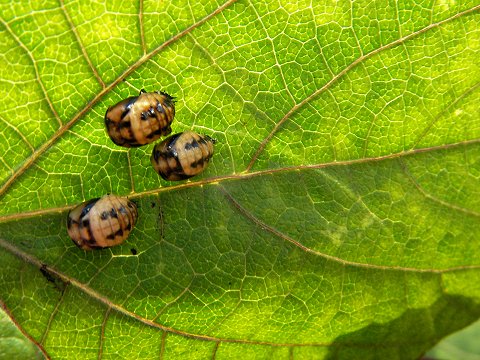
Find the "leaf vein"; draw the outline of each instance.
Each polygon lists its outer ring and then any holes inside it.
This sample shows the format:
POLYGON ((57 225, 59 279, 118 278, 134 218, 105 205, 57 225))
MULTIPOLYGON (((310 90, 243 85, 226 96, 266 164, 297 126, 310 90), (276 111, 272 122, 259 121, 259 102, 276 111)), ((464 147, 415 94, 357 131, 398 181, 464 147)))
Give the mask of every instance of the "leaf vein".
POLYGON ((430 131, 434 125, 436 123, 447 113, 453 109, 458 103, 466 97, 480 88, 480 81, 469 88, 465 91, 447 106, 440 111, 432 120, 418 137, 413 144, 411 148, 415 148, 419 144, 421 140, 425 138, 430 131))
POLYGON ((221 343, 222 342, 218 341, 215 344, 215 345, 213 349, 212 356, 212 360, 215 360, 216 359, 216 355, 219 347, 221 343))
POLYGON ((294 97, 290 91, 287 84, 285 77, 283 73, 283 70, 278 60, 275 47, 274 42, 269 35, 261 16, 259 14, 256 9, 254 5, 250 3, 256 16, 264 31, 266 37, 270 43, 272 47, 272 53, 275 60, 276 67, 277 67, 280 73, 281 78, 285 89, 292 101, 294 105, 295 104, 297 103, 294 97))
POLYGON ((163 360, 165 351, 166 338, 168 334, 168 332, 164 331, 161 338, 160 351, 160 357, 159 355, 160 360, 163 360))
MULTIPOLYGON (((195 334, 162 325, 151 320, 138 315, 117 304, 113 303, 106 297, 77 280, 51 267, 47 266, 34 256, 28 254, 0 237, 0 247, 35 267, 41 268, 42 266, 51 273, 58 277, 65 282, 69 283, 82 292, 101 303, 107 307, 125 316, 136 320, 145 325, 170 333, 189 338, 206 341, 247 344, 277 347, 289 347, 293 346, 306 347, 323 347, 336 345, 330 342, 320 343, 277 343, 244 339, 222 338, 201 334, 195 334)), ((470 266, 441 270, 431 271, 440 274, 451 271, 466 270, 480 270, 480 266, 470 266)), ((374 347, 376 344, 358 344, 352 343, 350 344, 342 344, 342 346, 365 347, 374 347)), ((384 270, 402 270, 396 269, 388 268, 384 270)), ((0 305, 5 308, 3 302, 0 301, 0 305)), ((413 271, 420 271, 416 269, 413 271)))
POLYGON ((143 0, 139 0, 139 15, 138 13, 139 21, 140 34, 141 46, 143 51, 144 57, 147 53, 147 48, 145 40, 144 25, 143 19, 144 15, 144 11, 143 6, 144 6, 144 2, 143 0))
POLYGON ((429 25, 408 35, 405 36, 380 47, 366 54, 359 57, 337 74, 324 85, 320 88, 312 93, 299 103, 292 107, 276 124, 269 134, 261 142, 246 168, 244 172, 250 172, 255 163, 269 142, 282 126, 287 121, 300 109, 319 95, 329 89, 334 84, 351 70, 364 61, 381 52, 403 43, 430 30, 480 9, 480 5, 478 5, 440 21, 429 25))
POLYGON ((30 149, 33 152, 35 150, 34 148, 28 140, 18 128, 14 126, 1 117, 0 116, 0 120, 3 122, 16 133, 19 135, 24 142, 30 149))
POLYGON ((84 57, 93 73, 100 85, 104 88, 107 86, 100 76, 97 70, 93 64, 84 45, 76 28, 72 21, 66 8, 63 0, 59 0, 60 7, 74 35, 84 57))
MULTIPOLYGON (((210 184, 218 185, 223 182, 237 180, 246 180, 254 177, 284 172, 327 168, 337 166, 347 166, 351 165, 372 163, 391 159, 395 159, 428 152, 445 150, 462 146, 476 145, 480 144, 480 138, 450 144, 442 145, 426 148, 419 148, 392 154, 369 158, 365 158, 310 165, 302 165, 279 168, 263 170, 247 173, 239 173, 203 179, 195 182, 188 182, 172 186, 156 188, 152 190, 148 190, 129 195, 130 200, 144 196, 157 195, 162 192, 167 191, 174 191, 194 187, 198 187, 210 184)), ((12 221, 37 216, 41 216, 66 211, 71 209, 76 205, 69 205, 46 209, 42 209, 19 213, 9 214, 0 216, 0 222, 12 221)))
POLYGON ((0 306, 10 319, 15 325, 15 326, 33 345, 42 353, 45 358, 45 359, 50 360, 51 358, 42 345, 38 342, 28 333, 26 331, 20 324, 13 316, 6 304, 4 303, 2 299, 0 299, 0 306))
MULTIPOLYGON (((109 85, 103 89, 80 111, 69 120, 66 124, 62 125, 54 135, 40 147, 18 167, 16 172, 0 187, 0 198, 7 190, 19 176, 20 176, 43 154, 68 130, 80 119, 106 94, 115 87, 125 78, 142 65, 165 48, 200 26, 224 10, 238 0, 228 0, 223 4, 211 13, 163 43, 155 49, 142 57, 128 68, 116 79, 109 85)), ((0 19, 1 23, 7 26, 4 21, 0 19)), ((22 48, 26 49, 24 45, 19 43, 22 48)), ((61 125, 61 121, 55 113, 55 114, 61 125)), ((52 110, 54 110, 52 104, 52 110)), ((34 64, 36 69, 36 64, 34 64)))
POLYGON ((68 287, 68 283, 67 283, 63 290, 59 299, 56 304, 54 309, 51 314, 48 320, 47 325, 40 341, 38 342, 43 345, 44 345, 49 332, 53 321, 55 317, 58 312, 60 307, 63 302, 65 297, 65 293, 67 292, 68 287))
POLYGON ((102 359, 105 340, 105 332, 106 324, 108 320, 110 315, 111 309, 112 308, 108 307, 104 315, 103 319, 99 336, 100 336, 98 354, 97 358, 100 360, 101 359, 102 359))
POLYGON ((423 196, 428 199, 436 203, 448 208, 476 217, 480 218, 480 213, 476 211, 470 209, 464 208, 436 197, 427 192, 419 183, 410 172, 406 163, 401 159, 399 159, 400 164, 404 173, 408 179, 423 196))
MULTIPOLYGON (((397 266, 392 266, 362 263, 347 260, 331 255, 326 254, 312 249, 302 244, 296 240, 267 224, 252 214, 245 208, 230 194, 223 187, 219 187, 229 201, 238 212, 251 221, 263 230, 272 234, 277 237, 290 243, 304 252, 316 256, 338 263, 344 266, 348 266, 379 270, 385 270, 409 272, 420 273, 440 273, 448 269, 426 269, 397 266)), ((456 268, 451 268, 447 270, 458 269, 456 268)))
POLYGON ((25 52, 29 58, 34 68, 35 72, 36 81, 37 81, 41 89, 45 99, 54 117, 57 121, 60 127, 62 127, 62 122, 56 110, 55 109, 41 78, 37 64, 37 63, 32 53, 20 39, 13 31, 10 27, 7 22, 5 22, 3 18, 0 18, 0 21, 10 35, 15 41, 25 52))

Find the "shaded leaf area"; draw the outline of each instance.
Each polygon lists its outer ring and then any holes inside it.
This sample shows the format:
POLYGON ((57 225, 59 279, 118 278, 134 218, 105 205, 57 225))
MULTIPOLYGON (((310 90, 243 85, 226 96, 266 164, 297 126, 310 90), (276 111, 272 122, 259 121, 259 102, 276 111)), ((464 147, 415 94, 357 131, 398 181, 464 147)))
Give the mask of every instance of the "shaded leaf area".
POLYGON ((44 358, 40 350, 27 338, 3 309, 0 309, 0 359, 8 359, 19 358, 27 360, 28 359, 42 359, 44 358))
MULTIPOLYGON (((436 161, 457 166, 480 146, 473 144, 395 159, 318 169, 307 169, 260 175, 248 179, 227 181, 202 187, 169 191, 137 200, 141 214, 138 224, 125 244, 110 250, 95 252, 80 252, 66 236, 65 213, 42 216, 34 222, 23 220, 1 224, 0 231, 21 257, 25 252, 27 263, 13 254, 5 256, 6 266, 1 279, 5 285, 1 295, 33 336, 43 339, 52 356, 62 358, 82 343, 78 354, 92 356, 102 349, 104 356, 110 351, 125 351, 139 357, 147 346, 154 357, 173 346, 170 342, 197 341, 200 351, 227 357, 247 351, 283 357, 293 352, 306 357, 309 351, 348 358, 353 354, 398 354, 398 358, 415 358, 446 334, 464 326, 480 315, 480 287, 471 285, 478 276, 478 215, 451 208, 455 194, 437 192, 434 199, 418 189, 413 177, 433 176, 436 161), (48 265, 61 276, 62 281, 43 280, 38 263, 48 265), (116 333, 130 327, 134 327, 122 335, 116 333)), ((467 167, 474 173, 480 165, 478 161, 467 167)), ((475 201, 466 211, 477 211, 479 203, 475 201)))
POLYGON ((480 3, 346 1, 310 3, 229 1, 225 2, 161 2, 144 0, 134 4, 102 4, 86 1, 17 2, 0 4, 0 98, 0 145, 0 247, 1 251, 0 298, 22 328, 54 358, 340 358, 418 358, 439 339, 480 317, 478 274, 480 267, 480 115, 478 105, 480 86, 480 3), (178 98, 174 132, 191 129, 217 138, 216 152, 205 174, 176 186, 159 179, 148 162, 153 145, 128 150, 114 146, 104 132, 103 117, 108 106, 143 89, 166 91, 178 98), (67 209, 82 201, 108 193, 130 196, 139 205, 140 221, 123 245, 95 253, 77 249, 65 233, 67 209))
POLYGON ((441 358, 447 360, 461 358, 467 360, 474 360, 478 358, 478 354, 480 354, 480 345, 477 340, 480 334, 480 322, 478 321, 473 324, 445 338, 426 354, 428 356, 434 358, 441 358))

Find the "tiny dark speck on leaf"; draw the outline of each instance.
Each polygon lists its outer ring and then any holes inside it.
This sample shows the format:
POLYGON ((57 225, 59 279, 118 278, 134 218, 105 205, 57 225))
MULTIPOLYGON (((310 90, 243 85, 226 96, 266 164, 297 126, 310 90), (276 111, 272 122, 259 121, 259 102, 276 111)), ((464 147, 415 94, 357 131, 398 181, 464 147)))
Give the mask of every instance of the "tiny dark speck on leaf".
POLYGON ((59 291, 63 293, 65 290, 68 283, 59 278, 49 270, 46 264, 42 264, 41 268, 40 266, 40 271, 47 281, 53 284, 55 288, 59 291))
POLYGON ((151 208, 154 208, 156 205, 153 201, 151 204, 151 208))
POLYGON ((131 248, 130 250, 132 254, 133 255, 137 255, 137 250, 135 248, 131 248))
POLYGON ((55 279, 47 269, 47 267, 44 263, 40 269, 40 270, 43 276, 50 282, 55 283, 55 279))
POLYGON ((23 247, 27 248, 31 248, 32 247, 30 242, 29 244, 27 241, 21 241, 20 243, 23 247))

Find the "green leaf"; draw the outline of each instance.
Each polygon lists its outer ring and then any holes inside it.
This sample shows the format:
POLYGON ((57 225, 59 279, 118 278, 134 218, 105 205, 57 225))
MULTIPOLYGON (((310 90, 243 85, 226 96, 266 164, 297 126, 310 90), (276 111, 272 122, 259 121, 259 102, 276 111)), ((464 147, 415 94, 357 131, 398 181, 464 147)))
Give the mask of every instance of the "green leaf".
POLYGON ((480 109, 480 1, 412 1, 248 2, 241 0, 189 2, 99 2, 61 0, 37 2, 3 2, 0 6, 0 97, 0 153, 0 298, 21 328, 53 358, 182 358, 417 359, 441 338, 475 321, 480 315, 480 109), (206 172, 188 181, 173 184, 160 179, 149 163, 153 144, 129 150, 115 146, 104 132, 103 117, 108 106, 141 90, 164 90, 177 98, 174 133, 189 129, 217 138, 215 154, 206 172), (73 245, 66 232, 66 213, 79 202, 108 193, 128 196, 138 203, 140 218, 129 239, 119 247, 86 253, 73 245))
POLYGON ((40 349, 26 337, 9 316, 3 309, 0 309, 0 359, 28 359, 42 359, 43 357, 40 349))
POLYGON ((480 321, 477 322, 462 330, 445 338, 426 354, 433 359, 438 359, 453 360, 457 359, 474 360, 478 360, 480 356, 480 344, 477 342, 480 335, 480 321))

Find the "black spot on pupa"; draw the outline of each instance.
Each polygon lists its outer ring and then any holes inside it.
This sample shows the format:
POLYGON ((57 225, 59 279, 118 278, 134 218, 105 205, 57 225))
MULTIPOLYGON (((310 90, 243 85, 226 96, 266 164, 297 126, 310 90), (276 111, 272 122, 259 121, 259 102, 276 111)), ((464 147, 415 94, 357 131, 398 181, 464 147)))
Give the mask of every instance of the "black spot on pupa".
POLYGON ((157 111, 161 114, 165 112, 164 111, 162 104, 159 102, 158 101, 156 107, 157 111))
POLYGON ((118 218, 118 214, 115 208, 112 208, 110 211, 110 216, 113 218, 118 218))
POLYGON ((169 178, 171 176, 172 172, 173 171, 169 168, 168 168, 164 170, 163 170, 161 174, 164 178, 169 178))
POLYGON ((155 135, 153 131, 151 134, 150 132, 147 136, 146 134, 146 138, 150 139, 154 137, 155 135))
POLYGON ((120 128, 118 129, 126 128, 130 128, 131 126, 131 122, 129 121, 122 121, 124 122, 120 122, 118 126, 120 128))
POLYGON ((183 168, 181 164, 178 160, 178 158, 176 158, 176 165, 172 170, 178 173, 183 173, 183 168))
POLYGON ((92 242, 96 243, 95 237, 93 236, 91 227, 90 226, 86 227, 86 229, 89 237, 89 241, 94 241, 92 242))
POLYGON ((201 159, 197 160, 196 165, 199 166, 203 166, 206 159, 207 158, 202 158, 204 157, 200 158, 201 159))
POLYGON ((127 116, 130 111, 131 108, 127 107, 125 107, 125 108, 121 115, 121 119, 123 119, 127 116))
POLYGON ((119 237, 123 236, 124 232, 122 229, 118 229, 120 230, 116 231, 115 236, 121 236, 119 237))
MULTIPOLYGON (((193 143, 189 143, 185 144, 185 150, 187 150, 187 151, 192 149, 194 147, 193 143)), ((195 147, 198 147, 198 143, 197 146, 195 147)))
POLYGON ((85 244, 91 243, 91 242, 95 240, 92 239, 80 238, 80 245, 85 244))
POLYGON ((174 103, 175 101, 175 97, 174 97, 163 91, 158 92, 166 97, 165 103, 166 102, 167 103, 174 103))
POLYGON ((114 240, 115 239, 115 235, 116 234, 112 233, 106 236, 108 237, 105 237, 109 240, 114 240))
POLYGON ((143 119, 144 121, 147 120, 148 116, 148 113, 146 112, 142 112, 140 117, 142 121, 143 119))
POLYGON ((161 155, 160 151, 156 150, 153 153, 154 159, 157 163, 161 155))
MULTIPOLYGON (((189 175, 182 173, 177 173, 175 174, 176 180, 185 180, 190 178, 194 175, 189 175)), ((172 173, 171 171, 170 173, 172 173)))
POLYGON ((171 136, 167 144, 167 148, 171 148, 174 147, 176 142, 182 133, 177 133, 179 134, 175 134, 171 136))
POLYGON ((103 249, 103 247, 98 245, 99 244, 93 243, 88 245, 90 246, 89 247, 92 249, 103 249))
POLYGON ((164 131, 164 128, 161 128, 156 130, 152 133, 155 135, 162 135, 164 131))
POLYGON ((82 222, 82 226, 86 228, 88 228, 90 226, 90 222, 89 219, 84 219, 82 222))
POLYGON ((214 144, 218 141, 215 139, 214 139, 208 135, 204 134, 202 139, 200 139, 204 141, 202 142, 206 144, 209 141, 213 142, 214 144))
POLYGON ((127 101, 125 105, 125 108, 129 110, 130 110, 137 100, 138 98, 138 96, 133 96, 135 97, 130 97, 126 99, 127 101))
POLYGON ((123 142, 122 140, 118 140, 118 142, 116 139, 112 138, 112 141, 117 145, 122 146, 128 142, 123 139, 123 142))
POLYGON ((107 211, 103 211, 100 216, 101 220, 107 220, 109 216, 109 213, 107 211))
POLYGON ((121 214, 125 214, 126 216, 127 212, 127 209, 123 206, 121 206, 118 210, 121 214))
POLYGON ((86 215, 88 214, 91 209, 96 203, 100 198, 95 198, 93 199, 92 199, 85 204, 80 215, 80 218, 82 218, 86 215))
MULTIPOLYGON (((202 138, 201 138, 197 141, 200 143, 204 145, 207 145, 208 144, 206 139, 202 138)), ((197 146, 198 148, 198 145, 197 146)))

